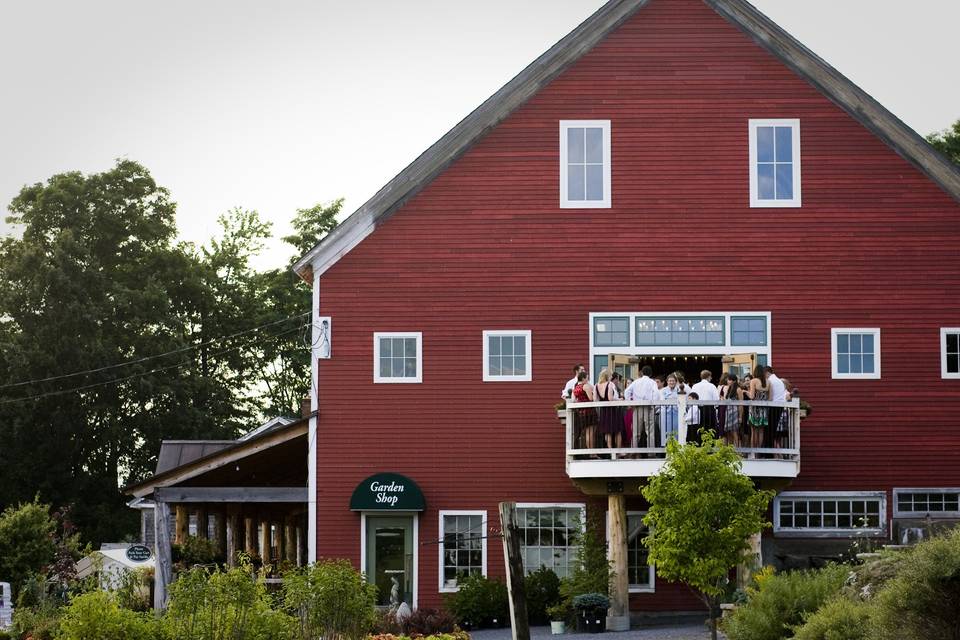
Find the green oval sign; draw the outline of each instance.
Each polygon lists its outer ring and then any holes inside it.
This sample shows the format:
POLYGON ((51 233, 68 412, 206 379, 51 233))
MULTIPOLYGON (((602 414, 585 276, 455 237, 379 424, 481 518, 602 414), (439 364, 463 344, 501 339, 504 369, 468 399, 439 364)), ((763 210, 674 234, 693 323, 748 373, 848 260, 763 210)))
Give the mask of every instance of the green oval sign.
POLYGON ((131 561, 140 563, 148 561, 151 558, 152 554, 151 550, 147 547, 143 545, 132 545, 126 549, 126 557, 131 561))
POLYGON ((422 492, 416 483, 410 479, 402 475, 394 473, 379 473, 371 476, 362 481, 353 492, 350 502, 350 509, 354 511, 423 511, 425 507, 425 500, 422 492))

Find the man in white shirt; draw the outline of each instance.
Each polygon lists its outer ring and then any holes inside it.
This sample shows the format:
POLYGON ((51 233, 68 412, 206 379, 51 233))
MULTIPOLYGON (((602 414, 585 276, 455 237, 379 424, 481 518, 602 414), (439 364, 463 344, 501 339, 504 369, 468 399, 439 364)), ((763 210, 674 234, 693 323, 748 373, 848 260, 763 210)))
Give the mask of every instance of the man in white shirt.
MULTIPOLYGON (((712 373, 708 370, 702 370, 700 375, 701 381, 691 386, 691 391, 697 394, 699 401, 706 403, 718 403, 720 400, 719 392, 716 386, 712 382, 712 373)), ((717 428, 716 417, 716 405, 708 406, 701 405, 699 426, 697 427, 698 433, 692 435, 694 440, 700 442, 699 430, 712 430, 716 433, 717 428)), ((689 437, 687 441, 692 441, 689 437)))
MULTIPOLYGON (((769 391, 769 399, 773 402, 786 402, 786 386, 782 381, 774 372, 773 367, 767 366, 765 369, 769 391)), ((780 446, 779 437, 777 434, 779 430, 779 425, 784 409, 783 407, 771 407, 769 413, 769 427, 766 431, 770 436, 770 441, 764 446, 780 446)))
POLYGON ((575 402, 575 398, 573 398, 573 391, 577 383, 577 378, 579 373, 584 370, 584 367, 581 363, 574 366, 574 376, 566 384, 562 392, 561 397, 569 402, 575 402))
MULTIPOLYGON (((640 430, 646 434, 646 447, 657 447, 656 438, 657 425, 655 419, 655 406, 640 406, 633 409, 633 433, 631 447, 637 447, 640 430)), ((652 402, 660 400, 660 393, 655 381, 651 378, 652 368, 647 364, 641 369, 642 376, 630 384, 625 391, 624 396, 626 401, 637 401, 652 402)))

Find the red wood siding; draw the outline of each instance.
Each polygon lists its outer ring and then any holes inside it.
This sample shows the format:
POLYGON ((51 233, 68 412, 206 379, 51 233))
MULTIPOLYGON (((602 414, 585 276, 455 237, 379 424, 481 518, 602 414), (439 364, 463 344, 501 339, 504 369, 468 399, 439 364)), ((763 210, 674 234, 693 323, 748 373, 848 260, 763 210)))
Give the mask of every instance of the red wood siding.
MULTIPOLYGON (((333 360, 319 362, 318 503, 318 556, 359 558, 360 516, 347 510, 350 492, 373 471, 398 471, 420 483, 429 505, 420 522, 421 542, 438 540, 438 509, 486 509, 492 526, 497 526, 497 501, 585 502, 564 473, 563 434, 552 408, 574 362, 588 362, 590 311, 702 311, 771 310, 773 362, 815 408, 803 425, 801 476, 791 488, 810 490, 868 490, 907 486, 960 486, 960 438, 957 427, 959 381, 940 380, 939 327, 960 325, 959 207, 949 196, 827 99, 698 0, 654 0, 488 135, 320 278, 321 313, 334 318, 333 360), (581 210, 558 208, 558 120, 611 119, 613 208, 581 210), (748 195, 748 118, 800 118, 803 208, 750 209, 748 195), (532 329, 533 382, 482 383, 481 332, 485 329, 532 329), (883 380, 831 380, 830 328, 881 327, 883 380), (423 331, 423 384, 372 384, 373 331, 423 331)), ((638 608, 692 609, 700 605, 685 589, 660 583, 655 594, 635 597, 638 608)), ((420 606, 438 605, 437 545, 420 545, 420 606)), ((504 574, 499 540, 489 541, 489 574, 504 574)))

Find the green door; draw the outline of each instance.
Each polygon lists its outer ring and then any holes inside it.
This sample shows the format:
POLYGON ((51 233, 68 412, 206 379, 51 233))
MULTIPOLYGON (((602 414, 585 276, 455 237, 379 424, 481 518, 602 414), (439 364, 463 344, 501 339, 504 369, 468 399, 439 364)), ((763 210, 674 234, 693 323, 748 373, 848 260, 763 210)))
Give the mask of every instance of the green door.
POLYGON ((366 576, 378 587, 377 604, 382 607, 404 602, 413 607, 413 574, 414 570, 413 527, 413 516, 367 516, 366 521, 366 576))

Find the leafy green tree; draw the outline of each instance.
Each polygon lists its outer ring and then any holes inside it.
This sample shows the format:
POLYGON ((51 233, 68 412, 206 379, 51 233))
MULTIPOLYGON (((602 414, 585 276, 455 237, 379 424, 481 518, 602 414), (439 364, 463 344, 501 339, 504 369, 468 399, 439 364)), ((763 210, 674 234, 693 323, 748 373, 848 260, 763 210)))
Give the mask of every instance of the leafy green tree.
POLYGON ((940 132, 931 134, 926 138, 932 145, 956 164, 960 166, 960 120, 957 120, 951 127, 940 132))
POLYGON ((769 525, 764 516, 774 492, 757 490, 751 480, 740 472, 741 460, 736 450, 707 432, 703 434, 701 447, 694 443, 679 445, 674 439, 667 444, 667 459, 661 471, 641 491, 651 506, 643 521, 651 528, 643 543, 650 549, 649 559, 656 567, 658 575, 668 580, 683 582, 699 592, 710 613, 712 638, 717 638, 717 612, 731 570, 744 559, 749 548, 749 538, 769 525))
POLYGON ((35 501, 8 508, 0 515, 0 575, 11 584, 15 597, 25 581, 30 577, 40 572, 54 562, 57 550, 55 541, 56 523, 49 513, 49 507, 35 501))

